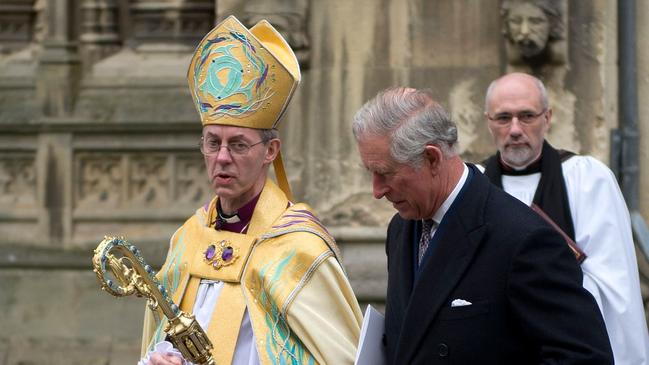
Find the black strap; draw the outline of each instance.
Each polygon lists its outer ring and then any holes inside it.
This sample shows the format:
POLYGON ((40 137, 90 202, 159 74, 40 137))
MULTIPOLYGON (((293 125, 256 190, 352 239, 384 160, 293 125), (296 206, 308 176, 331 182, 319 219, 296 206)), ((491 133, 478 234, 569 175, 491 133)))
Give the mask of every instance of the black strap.
MULTIPOLYGON (((571 239, 575 240, 574 226, 571 215, 565 182, 562 171, 561 163, 576 154, 566 151, 559 151, 555 149, 546 141, 544 141, 541 154, 540 165, 541 177, 532 202, 541 208, 571 239)), ((529 174, 540 171, 534 169, 534 163, 530 165, 531 169, 526 169, 512 173, 502 166, 501 161, 499 152, 487 159, 483 164, 485 167, 485 174, 490 180, 494 184, 502 189, 501 175, 518 175, 529 174)))

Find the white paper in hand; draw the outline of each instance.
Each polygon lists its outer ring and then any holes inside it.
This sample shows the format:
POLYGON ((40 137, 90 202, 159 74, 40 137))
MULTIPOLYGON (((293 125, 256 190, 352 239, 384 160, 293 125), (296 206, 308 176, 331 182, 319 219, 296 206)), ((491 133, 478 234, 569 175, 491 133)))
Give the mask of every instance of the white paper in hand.
POLYGON ((369 304, 365 312, 356 356, 355 365, 382 365, 387 364, 384 347, 382 343, 382 339, 384 332, 384 316, 369 304))

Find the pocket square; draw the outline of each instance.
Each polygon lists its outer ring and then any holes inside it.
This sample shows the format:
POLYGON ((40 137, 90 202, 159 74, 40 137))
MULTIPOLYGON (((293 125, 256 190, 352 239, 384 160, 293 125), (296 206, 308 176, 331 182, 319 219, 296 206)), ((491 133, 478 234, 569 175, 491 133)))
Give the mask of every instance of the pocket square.
POLYGON ((456 307, 467 306, 472 305, 472 303, 468 301, 461 299, 454 299, 451 303, 451 307, 456 307))

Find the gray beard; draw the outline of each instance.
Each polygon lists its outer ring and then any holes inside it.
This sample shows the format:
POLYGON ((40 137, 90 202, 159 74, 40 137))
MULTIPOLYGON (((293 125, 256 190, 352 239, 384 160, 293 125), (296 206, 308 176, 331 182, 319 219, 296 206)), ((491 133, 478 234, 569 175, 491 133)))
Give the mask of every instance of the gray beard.
POLYGON ((501 157, 505 163, 513 167, 523 168, 533 161, 534 157, 532 149, 528 147, 523 147, 519 148, 512 148, 506 149, 501 153, 501 157))

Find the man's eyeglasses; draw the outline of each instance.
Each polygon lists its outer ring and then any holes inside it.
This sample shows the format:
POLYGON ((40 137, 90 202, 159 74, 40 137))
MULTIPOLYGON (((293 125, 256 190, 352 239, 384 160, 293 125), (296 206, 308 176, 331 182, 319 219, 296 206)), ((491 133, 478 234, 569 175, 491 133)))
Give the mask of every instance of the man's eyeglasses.
POLYGON ((208 139, 202 137, 199 143, 200 150, 203 154, 207 156, 211 156, 218 155, 222 148, 226 148, 231 155, 244 155, 248 153, 252 147, 259 144, 267 142, 266 140, 262 139, 261 141, 251 144, 246 143, 242 141, 237 142, 233 142, 223 145, 217 139, 211 138, 206 138, 208 139))
POLYGON ((511 124, 513 119, 516 118, 520 123, 525 124, 531 124, 548 110, 545 109, 538 113, 535 113, 531 111, 525 111, 519 112, 515 114, 509 113, 499 113, 494 116, 486 115, 489 120, 494 122, 500 126, 506 126, 511 124))

